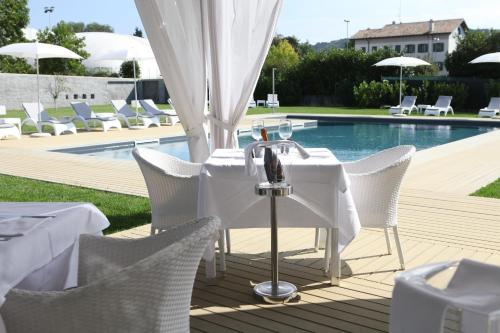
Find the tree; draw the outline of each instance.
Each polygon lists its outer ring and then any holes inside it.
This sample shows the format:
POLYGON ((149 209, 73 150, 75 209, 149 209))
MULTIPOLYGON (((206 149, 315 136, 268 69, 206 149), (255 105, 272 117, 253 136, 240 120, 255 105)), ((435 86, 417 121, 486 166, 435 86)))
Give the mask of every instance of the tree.
POLYGON ((284 73, 294 67, 299 63, 299 57, 297 52, 292 46, 288 40, 283 39, 275 45, 271 46, 264 65, 264 71, 268 71, 272 68, 276 68, 280 72, 284 73))
POLYGON ((59 97, 60 93, 66 90, 67 88, 66 83, 66 79, 62 76, 54 75, 54 82, 48 84, 47 90, 53 99, 54 103, 54 106, 57 112, 57 100, 59 97))
MULTIPOLYGON (((29 21, 29 17, 28 0, 0 0, 0 47, 13 43, 26 42, 22 29, 28 25, 29 21)), ((32 72, 32 68, 24 59, 7 56, 0 56, 0 72, 21 73, 27 73, 32 72)))
POLYGON ((67 23, 72 29, 74 33, 79 33, 84 32, 85 27, 85 23, 83 22, 67 22, 67 23))
POLYGON ((143 33, 141 29, 137 27, 135 27, 135 32, 134 30, 133 36, 140 37, 142 38, 143 37, 143 33))
MULTIPOLYGON (((78 54, 84 58, 88 57, 89 55, 84 49, 85 45, 84 38, 78 38, 75 34, 71 26, 61 20, 52 30, 46 29, 38 33, 38 40, 41 42, 62 46, 78 54)), ((40 59, 40 72, 46 74, 77 75, 85 75, 85 69, 80 60, 53 58, 48 59, 40 59)))
POLYGON ((112 33, 115 31, 114 30, 110 25, 104 24, 100 24, 96 22, 92 22, 92 23, 87 24, 84 29, 84 32, 108 32, 112 33))
MULTIPOLYGON (((120 76, 124 78, 134 78, 133 61, 126 61, 124 62, 123 62, 120 68, 120 76)), ((137 61, 135 61, 135 65, 136 77, 139 78, 141 73, 140 68, 140 67, 137 61)))

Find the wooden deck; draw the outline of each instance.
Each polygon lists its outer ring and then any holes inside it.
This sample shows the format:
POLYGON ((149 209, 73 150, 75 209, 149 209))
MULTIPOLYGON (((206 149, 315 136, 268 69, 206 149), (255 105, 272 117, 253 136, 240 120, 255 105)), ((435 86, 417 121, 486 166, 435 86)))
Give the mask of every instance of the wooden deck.
MULTIPOLYGON (((269 248, 270 242, 268 229, 231 230, 233 254, 227 256, 227 272, 219 278, 216 286, 205 286, 203 264, 199 269, 192 300, 191 327, 194 332, 387 332, 393 279, 398 267, 397 254, 387 255, 383 231, 366 229, 348 246, 342 255, 342 279, 340 287, 331 287, 321 270, 323 250, 316 253, 312 250, 314 231, 309 229, 280 229, 280 278, 298 285, 300 300, 284 305, 265 305, 252 296, 252 285, 270 278, 269 248)), ((404 182, 399 208, 400 235, 408 268, 431 262, 469 258, 500 265, 500 200, 471 197, 466 195, 500 176, 500 156, 497 152, 500 141, 500 130, 482 135, 417 153, 404 182)), ((0 141, 0 173, 16 175, 146 196, 144 181, 134 162, 102 159, 56 153, 40 152, 41 144, 34 148, 19 140, 17 145, 12 141, 0 141)), ((115 237, 142 237, 149 234, 149 225, 114 234, 115 237)), ((102 133, 90 133, 89 137, 102 133)))

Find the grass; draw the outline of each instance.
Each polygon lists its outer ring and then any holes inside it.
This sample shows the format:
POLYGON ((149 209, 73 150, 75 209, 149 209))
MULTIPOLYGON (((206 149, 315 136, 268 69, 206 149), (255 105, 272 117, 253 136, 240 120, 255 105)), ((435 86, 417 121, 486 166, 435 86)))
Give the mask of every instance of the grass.
POLYGON ((18 177, 3 175, 0 174, 0 201, 14 202, 88 202, 92 203, 106 215, 111 225, 103 233, 108 234, 146 224, 151 222, 150 205, 148 198, 103 191, 80 187, 47 182, 18 177))
POLYGON ((494 182, 486 186, 481 188, 475 192, 470 195, 474 196, 483 197, 500 199, 500 178, 494 182))

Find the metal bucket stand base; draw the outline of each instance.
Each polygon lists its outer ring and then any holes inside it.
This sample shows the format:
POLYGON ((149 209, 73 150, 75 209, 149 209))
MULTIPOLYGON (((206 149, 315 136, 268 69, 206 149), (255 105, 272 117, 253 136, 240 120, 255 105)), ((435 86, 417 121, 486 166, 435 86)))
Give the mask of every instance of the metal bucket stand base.
POLYGON ((254 292, 257 296, 261 297, 264 302, 273 304, 280 303, 285 303, 297 296, 297 290, 296 286, 291 283, 284 281, 278 281, 278 287, 275 294, 273 293, 271 280, 257 284, 254 288, 254 292))

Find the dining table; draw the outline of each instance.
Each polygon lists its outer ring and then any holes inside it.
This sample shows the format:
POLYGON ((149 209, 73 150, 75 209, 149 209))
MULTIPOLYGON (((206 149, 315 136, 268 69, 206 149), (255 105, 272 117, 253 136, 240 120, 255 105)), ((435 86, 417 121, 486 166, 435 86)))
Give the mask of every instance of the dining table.
MULTIPOLYGON (((109 222, 105 215, 91 203, 66 202, 0 202, 0 310, 10 289, 15 288, 38 291, 55 290, 61 290, 77 286, 78 260, 78 243, 79 235, 84 234, 102 235, 102 231, 109 226, 109 222)), ((0 316, 0 332, 2 332, 2 325, 0 316)))
MULTIPOLYGON (((342 164, 328 148, 305 148, 309 158, 302 158, 293 147, 287 154, 279 154, 279 158, 285 172, 285 181, 293 186, 293 193, 276 201, 276 209, 278 213, 278 228, 324 228, 333 232, 332 243, 332 260, 338 259, 338 255, 355 237, 361 228, 355 205, 350 190, 349 178, 342 164)), ((221 220, 221 229, 248 228, 270 228, 270 201, 264 196, 255 195, 255 187, 264 177, 263 158, 254 158, 258 171, 258 176, 250 176, 245 171, 247 161, 243 149, 216 149, 202 166, 199 183, 198 204, 198 216, 218 216, 221 220)), ((215 266, 211 267, 207 266, 207 278, 211 279, 215 278, 215 266)), ((206 257, 210 262, 215 262, 215 256, 206 257)), ((334 280, 332 271, 332 284, 337 284, 334 280)), ((221 260, 225 260, 223 254, 221 260)))

